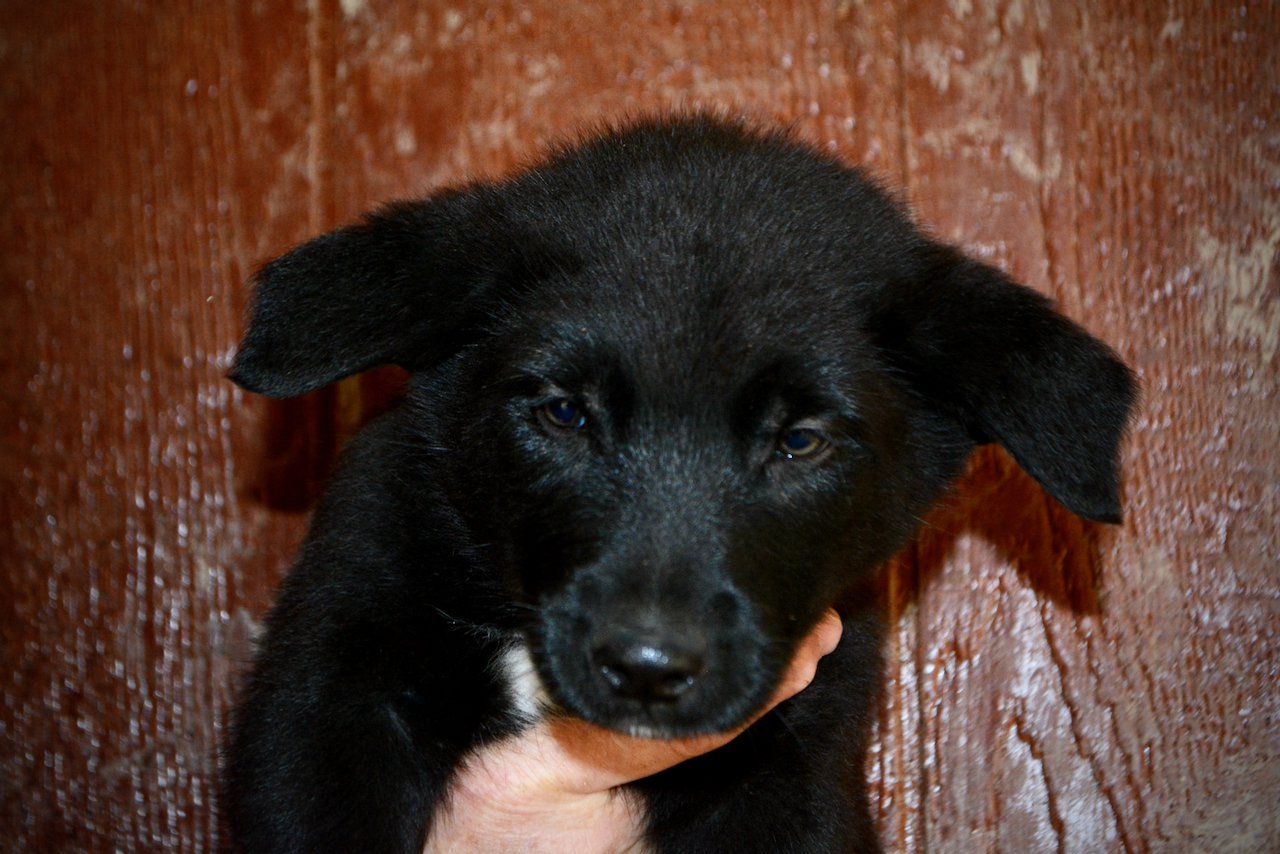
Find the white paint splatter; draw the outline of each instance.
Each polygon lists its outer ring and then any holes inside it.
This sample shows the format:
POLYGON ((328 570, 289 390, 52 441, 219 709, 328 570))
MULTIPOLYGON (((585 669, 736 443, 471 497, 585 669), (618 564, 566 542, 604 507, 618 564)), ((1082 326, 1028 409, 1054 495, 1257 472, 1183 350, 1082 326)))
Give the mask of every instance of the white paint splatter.
POLYGON ((1041 56, 1038 52, 1027 52, 1022 55, 1020 61, 1022 77, 1028 96, 1034 96, 1038 89, 1038 80, 1041 56))
POLYGON ((1038 184, 1056 179, 1060 174, 1062 166, 1062 156, 1056 148, 1045 151, 1043 162, 1038 162, 1029 145, 1024 142, 1010 142, 1001 150, 1016 173, 1031 183, 1038 184))
MULTIPOLYGON (((1245 209, 1256 226, 1246 234, 1221 237, 1202 225, 1197 236, 1195 250, 1211 291, 1216 294, 1219 312, 1206 315, 1205 326, 1207 332, 1224 331, 1230 339, 1258 342, 1262 364, 1271 363, 1280 347, 1280 307, 1271 273, 1280 255, 1280 196, 1262 192, 1245 200, 1245 209)), ((1258 175, 1263 185, 1280 186, 1280 166, 1265 144, 1256 139, 1246 139, 1241 146, 1243 161, 1248 165, 1250 173, 1258 175)))
POLYGON ((936 89, 941 93, 945 93, 950 88, 951 76, 951 65, 945 48, 936 42, 928 41, 923 41, 911 46, 909 53, 911 61, 922 71, 926 74, 936 89))
POLYGON ((408 157, 416 154, 418 147, 417 140, 412 128, 406 127, 401 127, 395 131, 394 142, 394 148, 397 154, 408 157))

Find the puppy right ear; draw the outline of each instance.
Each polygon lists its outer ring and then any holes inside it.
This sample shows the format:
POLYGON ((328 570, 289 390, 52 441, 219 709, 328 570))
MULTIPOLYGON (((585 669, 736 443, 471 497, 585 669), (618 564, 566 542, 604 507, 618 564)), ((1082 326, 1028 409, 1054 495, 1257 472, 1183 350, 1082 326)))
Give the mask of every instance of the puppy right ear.
POLYGON ((475 223, 490 205, 484 188, 446 193, 421 201, 396 203, 365 216, 361 222, 318 237, 265 265, 255 276, 255 295, 248 327, 228 376, 248 390, 276 397, 299 395, 380 364, 397 364, 411 369, 425 367, 445 358, 467 342, 469 319, 480 293, 492 282, 480 271, 489 265, 469 262, 493 248, 475 223))
POLYGON ((1048 300, 987 265, 972 260, 948 247, 935 245, 926 251, 924 273, 881 290, 871 329, 898 373, 914 385, 922 398, 956 421, 976 443, 999 442, 1057 501, 1084 518, 1108 522, 1120 522, 1119 449, 1137 392, 1131 372, 1108 347, 1053 309, 1048 300))

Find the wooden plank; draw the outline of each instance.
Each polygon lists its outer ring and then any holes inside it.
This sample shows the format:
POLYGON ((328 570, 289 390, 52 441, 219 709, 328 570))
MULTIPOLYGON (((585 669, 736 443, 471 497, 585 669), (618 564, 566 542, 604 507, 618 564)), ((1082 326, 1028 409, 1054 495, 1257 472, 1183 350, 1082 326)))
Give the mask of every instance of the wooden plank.
POLYGON ((218 840, 214 763, 233 671, 247 652, 249 613, 260 610, 301 530, 302 516, 273 512, 254 498, 253 467, 262 456, 263 407, 245 400, 223 378, 246 296, 242 285, 255 259, 304 235, 307 216, 307 113, 294 100, 307 81, 307 43, 294 35, 305 20, 300 10, 213 5, 154 8, 95 2, 5 6, 2 25, 3 209, 0 215, 5 292, 2 424, 6 438, 0 489, 5 554, 0 612, 3 640, 0 838, 29 850, 210 850, 218 840))
POLYGON ((1265 129, 1277 113, 1276 15, 1267 5, 1216 6, 952 2, 915 6, 904 28, 912 196, 939 230, 1057 299, 1066 311, 1118 347, 1139 371, 1146 397, 1126 458, 1129 521, 1118 533, 1082 527, 1048 504, 1001 455, 985 455, 933 548, 942 567, 922 591, 927 849, 943 851, 1275 850, 1280 841, 1275 819, 1277 694, 1266 686, 1277 671, 1276 456, 1258 443, 1280 433, 1275 402, 1277 196, 1274 140, 1265 129))

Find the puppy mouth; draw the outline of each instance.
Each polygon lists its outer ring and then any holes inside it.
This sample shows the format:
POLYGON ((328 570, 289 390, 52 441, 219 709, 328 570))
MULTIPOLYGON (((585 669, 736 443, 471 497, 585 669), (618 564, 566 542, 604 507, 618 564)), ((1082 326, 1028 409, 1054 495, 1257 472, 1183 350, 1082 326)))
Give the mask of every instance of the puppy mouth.
POLYGON ((567 713, 591 723, 629 736, 648 739, 675 739, 718 734, 730 731, 745 723, 761 704, 737 696, 723 703, 701 704, 690 702, 684 706, 640 701, 593 701, 565 700, 558 705, 567 713))

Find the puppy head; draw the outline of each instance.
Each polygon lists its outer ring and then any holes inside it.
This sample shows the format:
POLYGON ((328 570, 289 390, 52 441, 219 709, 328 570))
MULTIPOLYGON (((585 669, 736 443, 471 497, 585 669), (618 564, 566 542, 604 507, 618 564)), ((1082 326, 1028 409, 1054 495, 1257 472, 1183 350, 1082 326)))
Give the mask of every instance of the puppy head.
POLYGON ((530 607, 524 633, 542 682, 565 709, 605 726, 666 736, 722 730, 744 721, 771 694, 798 640, 844 588, 895 552, 977 443, 1000 442, 1056 499, 1088 519, 1118 520, 1117 449, 1133 394, 1129 373, 1111 353, 1029 290, 927 238, 865 176, 782 136, 698 117, 638 125, 567 149, 522 176, 395 205, 292 251, 259 272, 254 313, 231 376, 250 390, 295 395, 380 363, 395 362, 417 373, 409 397, 422 436, 445 450, 436 475, 515 599, 530 607))

